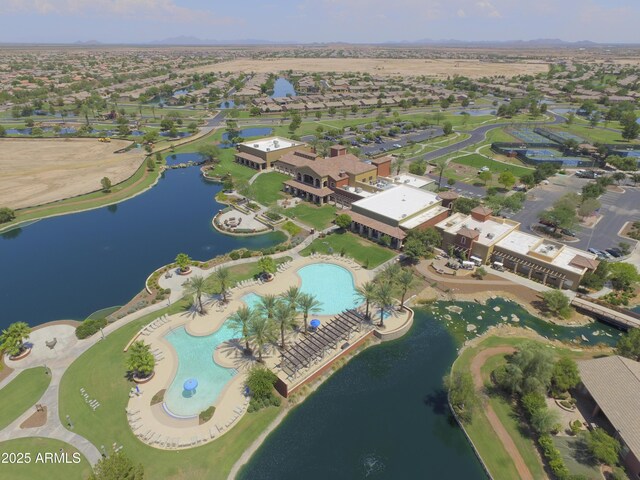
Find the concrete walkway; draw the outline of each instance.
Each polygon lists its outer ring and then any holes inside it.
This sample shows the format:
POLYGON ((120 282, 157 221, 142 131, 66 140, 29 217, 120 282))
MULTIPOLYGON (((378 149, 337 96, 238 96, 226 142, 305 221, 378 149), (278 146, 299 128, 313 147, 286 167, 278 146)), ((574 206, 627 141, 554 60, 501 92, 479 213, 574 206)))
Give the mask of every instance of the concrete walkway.
MULTIPOLYGON (((6 364, 15 371, 0 382, 0 389, 17 377, 19 373, 27 369, 44 365, 50 370, 52 378, 51 383, 37 403, 47 407, 47 421, 42 427, 21 429, 20 425, 33 414, 34 410, 30 408, 12 423, 0 431, 0 442, 16 438, 39 437, 58 439, 68 443, 80 451, 92 465, 102 458, 98 448, 85 438, 67 429, 59 419, 59 384, 65 372, 73 362, 91 347, 102 340, 102 334, 96 334, 89 338, 75 342, 70 341, 66 342, 66 350, 57 346, 50 350, 41 342, 35 342, 32 353, 24 359, 15 362, 5 358, 6 364)), ((103 328, 104 337, 107 337, 118 329, 146 315, 165 308, 168 304, 180 300, 184 294, 184 282, 194 275, 210 276, 214 269, 205 270, 192 266, 192 273, 187 276, 174 275, 168 279, 161 277, 160 282, 164 288, 172 288, 168 303, 163 302, 151 305, 135 312, 103 328)), ((319 234, 315 234, 308 237, 293 249, 275 254, 274 258, 287 257, 300 258, 299 252, 310 244, 319 234)), ((37 330, 39 338, 52 338, 57 335, 50 329, 59 328, 57 325, 37 330)), ((226 262, 218 266, 228 267, 258 261, 255 257, 226 262)), ((324 233, 331 231, 336 227, 329 227, 324 233)))

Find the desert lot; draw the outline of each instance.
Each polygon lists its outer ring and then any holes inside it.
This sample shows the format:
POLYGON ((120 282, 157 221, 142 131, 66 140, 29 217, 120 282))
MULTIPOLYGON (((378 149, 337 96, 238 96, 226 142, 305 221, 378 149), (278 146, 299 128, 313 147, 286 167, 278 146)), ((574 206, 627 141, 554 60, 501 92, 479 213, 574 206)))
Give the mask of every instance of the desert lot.
POLYGON ((127 146, 131 142, 114 140, 109 143, 102 143, 95 139, 0 139, 0 150, 2 154, 0 161, 0 206, 5 206, 15 209, 43 204, 93 191, 100 189, 100 180, 106 176, 115 184, 127 179, 137 170, 144 158, 144 153, 141 148, 118 154, 113 152, 127 146))
POLYGON ((366 72, 372 74, 392 76, 397 75, 443 77, 458 75, 476 78, 487 76, 503 76, 510 77, 522 74, 535 74, 548 71, 548 64, 540 61, 518 62, 488 62, 473 60, 427 59, 351 58, 278 58, 276 59, 239 59, 196 68, 191 70, 201 72, 218 71, 268 73, 288 70, 310 72, 366 72))

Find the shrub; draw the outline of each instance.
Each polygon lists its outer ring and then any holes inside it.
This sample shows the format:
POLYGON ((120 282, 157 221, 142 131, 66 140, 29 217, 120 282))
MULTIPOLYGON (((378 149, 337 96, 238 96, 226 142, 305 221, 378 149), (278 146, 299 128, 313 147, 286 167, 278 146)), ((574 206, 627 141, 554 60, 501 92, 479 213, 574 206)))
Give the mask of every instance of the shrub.
POLYGON ((246 384, 251 396, 250 404, 248 408, 248 412, 256 411, 269 406, 278 406, 282 403, 280 399, 274 392, 274 387, 277 377, 273 372, 265 368, 257 367, 250 371, 247 379, 246 384))
POLYGON ((4 207, 0 208, 0 223, 5 223, 11 221, 16 218, 15 217, 15 212, 11 209, 7 207, 4 207))
POLYGON ((237 251, 232 251, 229 255, 232 260, 238 260, 240 257, 240 253, 237 251))
POLYGON ((210 407, 203 411, 199 413, 199 423, 201 424, 205 423, 211 419, 212 418, 215 411, 215 406, 210 406, 210 407))
POLYGON ((89 337, 93 335, 108 324, 107 320, 104 317, 99 319, 88 319, 81 323, 76 329, 75 334, 78 339, 84 339, 89 337))
POLYGON ((250 250, 246 250, 242 253, 241 257, 244 258, 250 258, 252 255, 252 251, 250 250))
POLYGON ((576 435, 582 430, 582 424, 580 420, 576 420, 572 422, 570 422, 570 430, 571 434, 575 436, 576 435))

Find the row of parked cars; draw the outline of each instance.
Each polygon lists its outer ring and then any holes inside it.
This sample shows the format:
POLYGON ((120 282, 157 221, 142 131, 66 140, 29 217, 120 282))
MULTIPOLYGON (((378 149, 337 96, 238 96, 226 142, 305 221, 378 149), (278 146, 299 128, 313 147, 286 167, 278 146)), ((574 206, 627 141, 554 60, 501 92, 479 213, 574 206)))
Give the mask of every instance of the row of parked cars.
POLYGON ((590 248, 587 250, 591 253, 596 254, 599 260, 610 260, 624 256, 624 253, 617 247, 607 249, 603 250, 599 250, 594 248, 590 248))

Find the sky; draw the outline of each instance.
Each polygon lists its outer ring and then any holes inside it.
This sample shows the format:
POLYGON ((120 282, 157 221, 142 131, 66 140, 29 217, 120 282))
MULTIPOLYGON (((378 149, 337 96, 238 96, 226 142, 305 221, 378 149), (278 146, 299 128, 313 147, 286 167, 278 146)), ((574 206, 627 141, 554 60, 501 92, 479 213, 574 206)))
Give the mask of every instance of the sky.
POLYGON ((106 43, 143 43, 181 36, 232 42, 236 40, 255 39, 283 42, 322 42, 381 43, 389 41, 414 41, 422 39, 454 39, 470 41, 525 40, 544 38, 557 38, 568 41, 589 40, 602 43, 640 43, 640 0, 298 0, 0 0, 0 43, 67 43, 94 40, 106 43))

